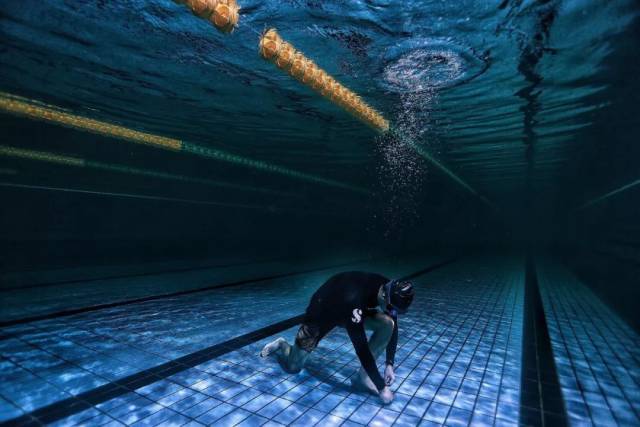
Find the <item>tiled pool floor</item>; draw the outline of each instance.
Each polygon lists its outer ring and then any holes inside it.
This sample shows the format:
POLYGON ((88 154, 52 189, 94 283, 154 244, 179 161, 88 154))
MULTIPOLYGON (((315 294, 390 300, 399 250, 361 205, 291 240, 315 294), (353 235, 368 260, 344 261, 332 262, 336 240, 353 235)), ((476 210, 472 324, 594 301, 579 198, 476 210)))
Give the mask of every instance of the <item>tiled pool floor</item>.
POLYGON ((341 270, 375 268, 391 275, 399 275, 441 261, 435 257, 424 257, 411 264, 399 266, 390 263, 373 265, 359 264, 279 279, 248 284, 211 291, 123 306, 13 326, 0 329, 0 378, 0 394, 3 398, 3 418, 9 418, 11 414, 30 411, 70 397, 123 377, 139 372, 254 330, 297 315, 304 311, 306 301, 317 286, 333 274, 341 270))
MULTIPOLYGON (((411 311, 399 319, 400 335, 396 363, 395 401, 386 407, 380 404, 377 397, 351 389, 350 378, 359 366, 346 332, 337 328, 324 339, 300 374, 285 374, 275 360, 257 357, 262 346, 280 334, 291 342, 297 330, 296 316, 302 313, 312 292, 334 271, 358 268, 378 271, 399 277, 443 262, 431 256, 403 264, 358 265, 258 283, 113 308, 0 329, 0 421, 16 419, 32 426, 45 419, 55 426, 92 425, 153 425, 276 426, 280 425, 467 426, 517 426, 520 422, 525 274, 523 258, 499 257, 468 257, 416 277, 417 295, 411 311), (123 377, 137 380, 122 385, 123 377), (110 386, 108 394, 99 391, 110 386)), ((560 384, 571 425, 638 425, 638 336, 567 272, 555 264, 540 263, 539 284, 560 384)))
MULTIPOLYGON (((113 275, 117 277, 84 281, 57 281, 58 277, 52 272, 51 283, 42 283, 32 286, 19 287, 14 282, 10 292, 0 288, 2 292, 0 300, 0 321, 8 321, 50 314, 71 309, 95 306, 100 304, 134 300, 156 295, 164 295, 228 283, 264 277, 270 277, 285 273, 319 270, 332 266, 339 266, 350 263, 333 259, 317 259, 312 261, 294 262, 287 260, 268 260, 261 262, 242 263, 235 261, 219 261, 217 265, 195 268, 185 268, 185 263, 163 266, 169 272, 118 276, 118 271, 102 273, 107 276, 113 275)), ((152 267, 151 271, 158 271, 158 265, 152 267)), ((354 259, 350 264, 363 263, 354 259)), ((5 278, 0 275, 0 283, 5 278)), ((29 280, 28 276, 23 280, 29 280)))
POLYGON ((640 426, 640 336, 624 322, 572 274, 553 262, 548 261, 540 265, 538 273, 542 297, 545 308, 551 341, 561 387, 570 423, 574 425, 640 426))
MULTIPOLYGON (((518 414, 523 284, 522 266, 511 259, 450 265, 415 280, 419 285, 418 296, 411 313, 401 320, 401 336, 397 359, 396 399, 392 405, 381 407, 376 397, 352 391, 349 378, 357 368, 355 356, 345 333, 337 330, 327 337, 312 358, 307 369, 298 375, 285 375, 274 361, 257 358, 259 350, 269 337, 84 410, 59 421, 60 425, 118 423, 146 425, 196 423, 221 425, 275 423, 296 425, 333 424, 414 425, 421 421, 425 423, 467 424, 471 421, 517 425, 518 414)), ((244 330, 275 322, 302 312, 311 293, 325 278, 312 275, 293 284, 280 284, 272 288, 244 286, 213 293, 216 304, 207 311, 195 297, 153 304, 147 313, 143 307, 137 309, 138 322, 132 322, 127 313, 91 313, 73 320, 80 331, 90 330, 108 337, 118 337, 136 350, 104 367, 122 375, 122 365, 144 370, 151 351, 157 358, 176 357, 176 337, 184 336, 184 353, 203 346, 200 329, 186 329, 181 336, 180 325, 198 324, 210 334, 213 329, 221 341, 244 330), (118 327, 110 326, 109 319, 119 319, 118 327), (161 338, 169 334, 166 344, 161 338)), ((91 366, 75 367, 70 360, 56 370, 39 375, 43 380, 60 382, 48 385, 48 395, 64 387, 86 383, 89 373, 103 381, 109 381, 109 373, 102 371, 97 375, 91 366), (80 369, 86 374, 74 376, 80 369)), ((41 354, 17 360, 23 370, 34 376, 28 363, 43 363, 41 354)), ((49 329, 24 336, 29 340, 51 338, 49 329)), ((12 401, 26 412, 35 408, 35 399, 24 399, 31 407, 12 401)), ((4 391, 3 396, 16 399, 16 389, 4 391)), ((105 356, 113 349, 100 347, 94 350, 105 356)), ((421 269, 415 266, 405 266, 400 274, 421 269)), ((38 347, 49 349, 54 342, 39 342, 38 347)), ((70 324, 56 325, 60 331, 69 332, 70 324)), ((291 340, 296 330, 295 326, 284 333, 291 340)), ((67 392, 76 393, 81 389, 67 388, 67 392)), ((83 339, 83 334, 64 338, 83 339)))

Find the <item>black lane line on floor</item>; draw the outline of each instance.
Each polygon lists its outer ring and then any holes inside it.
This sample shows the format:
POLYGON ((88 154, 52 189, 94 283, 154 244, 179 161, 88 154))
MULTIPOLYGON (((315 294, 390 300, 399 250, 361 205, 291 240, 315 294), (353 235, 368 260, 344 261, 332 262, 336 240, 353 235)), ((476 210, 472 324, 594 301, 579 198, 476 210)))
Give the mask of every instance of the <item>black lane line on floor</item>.
MULTIPOLYGON (((49 405, 8 421, 0 423, 0 427, 11 426, 33 426, 50 423, 57 421, 97 405, 168 377, 261 340, 270 336, 284 331, 299 324, 303 319, 304 315, 298 315, 293 317, 246 334, 195 352, 138 373, 106 384, 78 395, 49 405)), ((399 280, 408 280, 455 262, 460 258, 456 257, 437 264, 403 277, 399 280)))
POLYGON ((92 282, 104 280, 111 280, 125 278, 141 277, 166 274, 171 274, 191 271, 195 271, 219 268, 225 268, 244 265, 257 264, 262 264, 272 262, 282 261, 286 258, 275 258, 273 259, 261 260, 246 262, 239 262, 227 264, 220 264, 203 266, 187 267, 165 270, 153 271, 141 273, 125 274, 121 274, 92 278, 64 280, 49 282, 34 283, 22 286, 0 287, 0 292, 18 291, 28 289, 40 288, 63 285, 92 282))
POLYGON ((455 262, 461 258, 459 257, 455 257, 448 259, 421 270, 408 275, 401 278, 398 280, 410 280, 417 277, 438 269, 455 262))
POLYGON ((193 367, 290 328, 295 326, 301 322, 303 316, 299 315, 204 349, 115 381, 109 383, 71 398, 57 402, 4 423, 0 423, 0 426, 12 426, 44 423, 45 424, 54 422, 99 404, 193 367))
POLYGON ((278 279, 316 272, 355 264, 373 259, 371 258, 365 258, 344 263, 300 271, 242 280, 228 283, 212 285, 205 287, 150 296, 115 302, 59 311, 51 313, 4 321, 0 322, 0 328, 38 321, 70 316, 94 311, 134 304, 192 294, 210 291, 218 289, 278 279))
POLYGON ((525 274, 524 334, 523 339, 523 363, 521 381, 520 416, 519 425, 546 427, 551 426, 563 427, 568 425, 565 407, 558 378, 540 292, 534 259, 532 255, 528 255, 526 259, 525 274))

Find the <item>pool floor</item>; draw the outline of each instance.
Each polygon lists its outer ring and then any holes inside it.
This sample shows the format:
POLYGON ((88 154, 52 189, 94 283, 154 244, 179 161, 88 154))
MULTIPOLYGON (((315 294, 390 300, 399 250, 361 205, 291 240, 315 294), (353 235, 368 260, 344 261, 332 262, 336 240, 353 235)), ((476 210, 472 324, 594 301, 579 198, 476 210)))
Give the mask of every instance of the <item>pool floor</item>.
MULTIPOLYGON (((550 345, 547 356, 556 373, 553 378, 529 381, 523 390, 524 375, 536 369, 522 351, 529 345, 536 346, 524 309, 535 303, 528 300, 526 267, 523 257, 491 256, 456 258, 424 256, 403 263, 365 261, 195 292, 139 301, 128 301, 69 314, 57 312, 53 303, 50 318, 13 324, 0 329, 0 425, 161 425, 270 426, 289 425, 398 426, 539 425, 538 420, 553 420, 564 425, 640 425, 640 337, 562 266, 547 260, 538 262, 536 290, 539 294, 550 345), (417 295, 410 312, 400 318, 394 402, 384 407, 376 396, 352 389, 350 382, 359 365, 345 331, 334 329, 320 344, 301 374, 286 374, 273 358, 262 359, 257 355, 264 344, 281 335, 291 342, 310 296, 323 281, 337 271, 366 268, 396 277, 413 275, 417 295), (559 391, 552 405, 538 395, 532 399, 530 387, 542 394, 555 386, 559 391)), ((173 274, 162 278, 178 289, 183 276, 173 274)))

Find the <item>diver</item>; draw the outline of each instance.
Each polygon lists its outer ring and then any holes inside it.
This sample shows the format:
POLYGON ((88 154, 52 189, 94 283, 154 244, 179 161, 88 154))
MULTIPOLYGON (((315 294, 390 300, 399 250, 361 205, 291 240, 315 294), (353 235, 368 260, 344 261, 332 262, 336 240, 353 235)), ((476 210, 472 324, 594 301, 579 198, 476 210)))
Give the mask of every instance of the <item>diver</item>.
POLYGON ((352 379, 352 385, 357 388, 366 390, 378 395, 384 404, 390 403, 394 397, 389 387, 395 381, 394 361, 398 338, 398 313, 405 313, 414 299, 413 284, 409 281, 391 280, 381 275, 372 273, 355 271, 340 273, 331 277, 312 296, 301 325, 297 333, 294 346, 281 337, 266 345, 260 353, 261 357, 273 355, 277 356, 284 370, 291 373, 299 373, 310 354, 317 346, 320 340, 336 326, 345 327, 361 364, 359 371, 352 379), (376 366, 376 359, 382 352, 386 348, 386 362, 383 379, 376 366), (373 331, 368 343, 365 329, 373 331))

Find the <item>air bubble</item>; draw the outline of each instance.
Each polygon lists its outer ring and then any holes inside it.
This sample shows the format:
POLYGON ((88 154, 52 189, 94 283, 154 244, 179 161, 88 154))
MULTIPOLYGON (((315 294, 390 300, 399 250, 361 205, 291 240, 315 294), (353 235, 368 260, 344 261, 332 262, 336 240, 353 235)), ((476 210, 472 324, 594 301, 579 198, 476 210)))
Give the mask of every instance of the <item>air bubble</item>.
POLYGON ((387 52, 385 64, 382 73, 382 86, 387 90, 400 93, 413 93, 436 89, 448 88, 469 81, 485 71, 487 64, 485 60, 476 55, 473 49, 463 47, 447 40, 425 39, 411 39, 392 48, 387 52))

